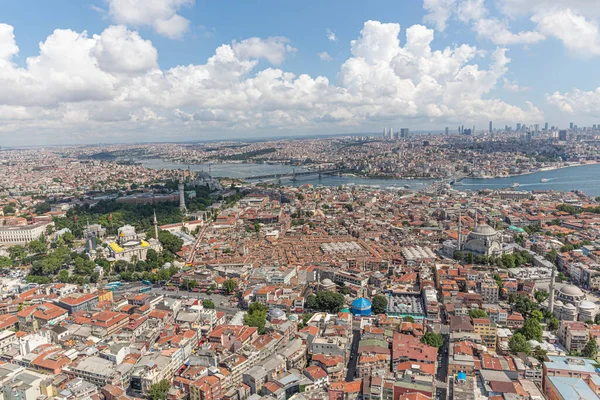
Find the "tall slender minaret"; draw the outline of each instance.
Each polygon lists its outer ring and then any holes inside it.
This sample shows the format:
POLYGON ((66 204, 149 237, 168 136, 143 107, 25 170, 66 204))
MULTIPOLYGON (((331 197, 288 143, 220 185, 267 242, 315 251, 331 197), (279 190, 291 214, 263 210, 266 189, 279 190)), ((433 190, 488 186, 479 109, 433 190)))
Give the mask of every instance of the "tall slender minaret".
POLYGON ((458 220, 458 247, 457 245, 458 251, 461 251, 462 245, 462 230, 461 213, 459 209, 458 220))
POLYGON ((182 179, 181 181, 180 179, 178 187, 180 203, 179 209, 180 208, 182 212, 185 212, 186 210, 185 199, 185 195, 184 191, 185 187, 182 179))
POLYGON ((478 211, 476 207, 475 211, 474 226, 477 227, 478 225, 478 211))
POLYGON ((155 237, 158 241, 159 236, 158 235, 158 227, 156 213, 155 208, 154 211, 154 220, 153 218, 154 225, 155 237))
POLYGON ((556 266, 554 265, 552 269, 551 278, 549 289, 549 306, 548 308, 551 313, 553 313, 554 301, 554 288, 555 282, 556 266))

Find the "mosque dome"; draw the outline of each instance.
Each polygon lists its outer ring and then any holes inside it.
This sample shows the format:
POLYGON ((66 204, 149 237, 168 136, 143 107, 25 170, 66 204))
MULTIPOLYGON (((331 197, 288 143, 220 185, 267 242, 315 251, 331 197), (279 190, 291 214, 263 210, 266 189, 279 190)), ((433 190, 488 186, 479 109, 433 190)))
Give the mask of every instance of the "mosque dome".
POLYGON ((477 235, 480 236, 492 236, 497 234, 496 230, 490 226, 486 224, 482 224, 477 226, 472 230, 471 234, 477 235))
POLYGON ((324 286, 329 286, 335 284, 328 278, 326 278, 322 280, 321 283, 324 286))
POLYGON ((284 319, 285 317, 285 312, 280 309, 276 308, 271 308, 268 313, 269 315, 269 319, 271 320, 284 319))
POLYGON ((364 298, 357 298, 352 302, 351 307, 351 311, 353 315, 356 315, 367 316, 371 314, 371 303, 368 299, 364 298))
POLYGON ((593 310, 597 308, 596 304, 595 304, 592 302, 587 300, 583 300, 579 305, 579 308, 582 309, 586 309, 593 310))
POLYGON ((558 300, 557 300, 554 302, 554 306, 559 307, 563 307, 564 305, 564 303, 562 301, 558 300))
POLYGON ((577 286, 571 285, 565 285, 558 291, 564 295, 577 297, 581 296, 584 296, 584 293, 577 286))

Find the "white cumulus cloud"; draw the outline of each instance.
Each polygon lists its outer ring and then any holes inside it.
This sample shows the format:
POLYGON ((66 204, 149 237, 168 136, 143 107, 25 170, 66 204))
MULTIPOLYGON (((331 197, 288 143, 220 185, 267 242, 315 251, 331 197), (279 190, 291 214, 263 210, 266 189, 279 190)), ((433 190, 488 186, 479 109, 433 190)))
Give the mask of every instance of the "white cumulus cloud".
POLYGON ((325 61, 330 61, 334 59, 326 52, 324 51, 317 54, 319 55, 320 60, 325 61))
POLYGON ((325 77, 291 73, 276 67, 295 50, 286 38, 251 38, 219 46, 205 63, 181 65, 161 70, 157 63, 157 52, 151 42, 123 26, 112 26, 96 35, 64 29, 55 31, 41 43, 38 55, 27 58, 24 68, 7 61, 18 51, 10 28, 0 27, 0 44, 11 44, 0 60, 0 80, 3 84, 0 93, 0 140, 19 138, 17 132, 36 132, 39 138, 58 140, 57 131, 66 138, 92 142, 100 140, 135 140, 142 135, 146 140, 197 137, 201 135, 247 132, 321 132, 325 129, 374 130, 393 121, 410 121, 414 124, 481 123, 488 121, 543 121, 543 114, 531 102, 522 108, 494 98, 493 90, 503 83, 510 61, 507 50, 501 47, 486 55, 473 46, 465 44, 433 49, 434 30, 416 24, 402 32, 399 24, 367 21, 357 38, 350 43, 351 55, 341 66, 334 84, 325 77), (259 70, 259 59, 265 59, 274 66, 259 70), (488 67, 481 68, 476 61, 481 58, 488 67))
POLYGON ((244 59, 257 59, 264 58, 274 65, 278 65, 283 62, 287 54, 296 52, 296 49, 289 44, 289 40, 284 37, 270 37, 266 39, 262 39, 257 37, 253 37, 239 42, 234 41, 233 45, 233 49, 237 57, 244 59))
POLYGON ((326 34, 329 41, 336 42, 338 40, 336 35, 335 32, 328 28, 326 30, 326 34))
POLYGON ((552 36, 561 41, 567 50, 578 56, 591 56, 600 55, 600 28, 599 24, 600 8, 597 0, 496 0, 495 5, 499 13, 493 16, 483 0, 423 0, 423 6, 427 13, 424 18, 424 22, 433 24, 439 31, 443 31, 450 20, 454 19, 470 26, 480 39, 488 40, 497 45, 526 45, 538 43, 552 36), (511 20, 524 17, 530 18, 531 29, 514 32, 510 25, 511 20))
POLYGON ((96 43, 92 50, 92 54, 96 59, 100 68, 105 71, 119 73, 129 73, 133 74, 142 73, 150 69, 158 67, 157 59, 158 55, 156 49, 149 40, 143 40, 140 36, 138 32, 130 31, 124 26, 111 26, 104 31, 101 36, 95 36, 96 43))
POLYGON ((177 39, 182 37, 184 33, 188 30, 190 21, 178 14, 180 8, 186 6, 192 6, 195 0, 107 0, 109 10, 109 14, 117 23, 134 26, 150 26, 158 33, 172 39, 177 39))
POLYGON ((577 89, 563 94, 559 92, 555 92, 546 96, 546 101, 550 104, 558 107, 561 111, 571 115, 584 116, 597 118, 600 114, 600 87, 590 91, 584 91, 577 89))

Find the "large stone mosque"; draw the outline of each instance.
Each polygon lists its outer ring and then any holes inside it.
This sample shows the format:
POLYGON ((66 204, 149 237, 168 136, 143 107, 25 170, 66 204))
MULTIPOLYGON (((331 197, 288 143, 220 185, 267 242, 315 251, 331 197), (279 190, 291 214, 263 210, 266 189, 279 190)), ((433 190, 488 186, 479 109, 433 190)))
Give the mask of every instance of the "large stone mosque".
POLYGON ((553 285, 550 289, 551 297, 542 303, 541 306, 553 312, 557 319, 567 321, 593 321, 600 310, 598 306, 593 302, 586 299, 586 295, 581 289, 576 286, 567 284, 563 286, 555 292, 553 285))
POLYGON ((442 252, 448 257, 453 257, 455 252, 459 251, 465 253, 471 253, 475 255, 482 255, 496 257, 513 252, 513 247, 507 243, 503 242, 502 235, 492 227, 486 224, 477 224, 465 239, 462 234, 462 228, 459 215, 458 236, 458 240, 448 240, 443 243, 442 252))

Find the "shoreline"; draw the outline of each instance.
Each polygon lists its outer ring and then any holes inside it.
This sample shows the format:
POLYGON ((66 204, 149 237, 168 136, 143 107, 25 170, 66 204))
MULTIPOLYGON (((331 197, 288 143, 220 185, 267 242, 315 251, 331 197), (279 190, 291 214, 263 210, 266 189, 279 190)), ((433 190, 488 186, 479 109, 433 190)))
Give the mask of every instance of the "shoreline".
POLYGON ((535 174, 540 173, 565 169, 579 167, 589 166, 596 165, 600 164, 600 162, 593 161, 589 163, 583 164, 565 165, 557 167, 551 167, 544 169, 517 174, 501 176, 485 177, 466 177, 461 179, 485 180, 496 179, 502 179, 513 178, 535 174))

